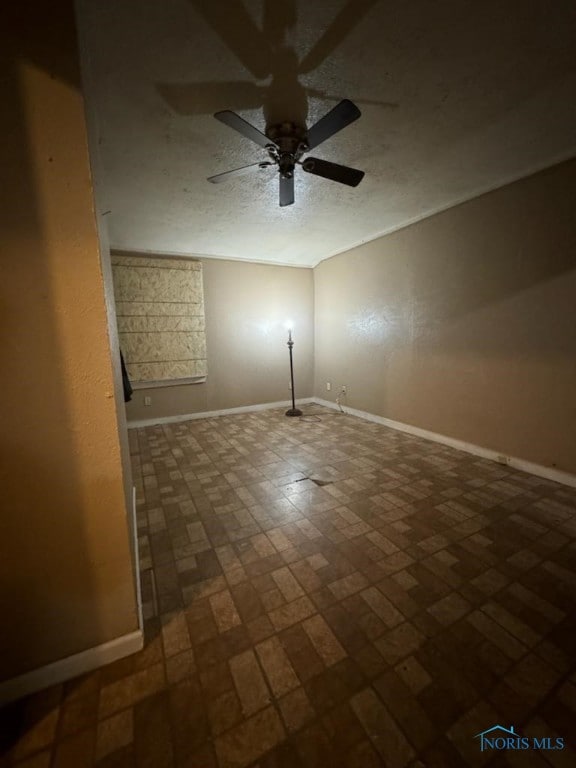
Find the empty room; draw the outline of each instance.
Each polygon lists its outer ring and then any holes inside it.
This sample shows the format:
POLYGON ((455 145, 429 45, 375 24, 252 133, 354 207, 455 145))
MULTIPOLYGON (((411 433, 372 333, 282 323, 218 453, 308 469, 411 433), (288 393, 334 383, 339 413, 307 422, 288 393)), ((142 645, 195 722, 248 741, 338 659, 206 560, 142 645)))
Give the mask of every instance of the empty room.
POLYGON ((576 15, 569 0, 488 3, 364 0, 169 0, 159 3, 130 0, 22 0, 8 10, 2 29, 2 251, 1 312, 4 406, 0 417, 2 501, 0 548, 0 768, 443 768, 576 766, 576 214, 576 15))

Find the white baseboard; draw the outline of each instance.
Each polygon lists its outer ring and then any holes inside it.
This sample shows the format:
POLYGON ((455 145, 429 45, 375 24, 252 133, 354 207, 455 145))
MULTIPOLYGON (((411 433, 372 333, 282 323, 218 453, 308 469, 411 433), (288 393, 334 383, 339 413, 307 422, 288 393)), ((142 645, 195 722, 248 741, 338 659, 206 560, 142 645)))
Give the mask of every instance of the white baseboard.
POLYGON ((143 648, 143 634, 140 629, 134 632, 124 635, 106 643, 88 649, 84 651, 57 661, 0 683, 0 705, 6 704, 55 684, 60 683, 93 670, 139 651, 143 648))
MULTIPOLYGON (((429 440, 484 458, 491 460, 548 480, 572 487, 576 487, 576 475, 541 465, 516 457, 503 455, 497 451, 454 438, 356 409, 345 407, 345 413, 400 431, 429 440)), ((241 413, 261 411, 270 409, 291 406, 291 401, 276 402, 237 407, 215 411, 209 411, 128 422, 129 429, 208 418, 241 413)), ((339 406, 335 403, 318 397, 296 399, 296 405, 304 405, 312 403, 338 410, 339 406)))
MULTIPOLYGON (((375 423, 425 439, 443 444, 468 453, 497 462, 539 477, 572 487, 576 487, 576 475, 566 472, 534 463, 517 457, 506 456, 494 450, 490 449, 433 432, 356 409, 346 407, 343 412, 375 423)), ((335 403, 321 398, 314 398, 313 401, 319 405, 339 410, 339 406, 335 403)))
MULTIPOLYGON (((260 411, 284 407, 288 408, 292 404, 291 400, 282 401, 260 404, 236 407, 221 410, 198 412, 196 413, 154 418, 143 420, 136 420, 128 422, 128 429, 132 429, 170 423, 177 423, 190 420, 213 418, 220 416, 260 411)), ((307 398, 300 398, 295 401, 297 405, 303 405, 315 402, 313 398, 309 397, 307 398)))

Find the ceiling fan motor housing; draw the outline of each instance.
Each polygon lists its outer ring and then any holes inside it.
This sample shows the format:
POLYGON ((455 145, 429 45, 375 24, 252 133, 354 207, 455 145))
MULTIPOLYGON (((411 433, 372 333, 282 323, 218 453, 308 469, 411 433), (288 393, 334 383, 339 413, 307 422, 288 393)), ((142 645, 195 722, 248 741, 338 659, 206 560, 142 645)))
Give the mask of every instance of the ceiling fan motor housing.
POLYGON ((292 178, 295 164, 298 162, 303 153, 307 151, 308 147, 306 141, 306 129, 291 122, 284 122, 266 128, 266 135, 273 143, 268 147, 268 151, 273 160, 278 163, 280 175, 285 178, 292 178))

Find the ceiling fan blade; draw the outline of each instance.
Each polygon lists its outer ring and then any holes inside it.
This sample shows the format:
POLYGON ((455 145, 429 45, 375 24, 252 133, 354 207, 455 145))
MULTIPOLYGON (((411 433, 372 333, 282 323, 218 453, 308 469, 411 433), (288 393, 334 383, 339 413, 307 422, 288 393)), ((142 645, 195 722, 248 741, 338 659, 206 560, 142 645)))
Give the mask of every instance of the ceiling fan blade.
POLYGON ((228 110, 215 113, 214 117, 221 122, 237 131, 260 146, 264 148, 273 143, 261 132, 234 112, 228 110))
POLYGON ((294 177, 286 178, 280 175, 279 204, 282 207, 290 205, 294 203, 294 177))
POLYGON ((360 117, 361 113, 357 106, 351 101, 344 99, 307 131, 307 139, 308 148, 313 149, 332 136, 360 117))
POLYGON ((229 179, 230 178, 243 175, 255 170, 264 168, 274 164, 273 162, 269 161, 256 163, 245 166, 226 172, 209 177, 207 180, 213 183, 220 183, 229 179))
POLYGON ((323 177, 349 186, 356 187, 361 181, 365 174, 364 172, 350 167, 341 165, 315 158, 307 158, 302 164, 303 170, 309 173, 323 177))

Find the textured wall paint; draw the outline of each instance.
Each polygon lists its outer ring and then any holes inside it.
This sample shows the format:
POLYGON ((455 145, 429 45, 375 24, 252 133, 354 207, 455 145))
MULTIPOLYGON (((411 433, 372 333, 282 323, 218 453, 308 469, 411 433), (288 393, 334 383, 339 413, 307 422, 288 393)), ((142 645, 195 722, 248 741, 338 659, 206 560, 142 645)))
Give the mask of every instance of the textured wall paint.
POLYGON ((0 637, 0 681, 134 631, 137 623, 114 396, 114 386, 88 161, 83 103, 78 87, 79 78, 72 3, 60 2, 46 8, 42 3, 26 0, 10 9, 16 23, 3 25, 2 48, 10 63, 3 71, 4 92, 0 105, 3 134, 1 165, 5 187, 11 189, 1 208, 2 258, 2 408, 0 416, 2 511, 0 545, 1 612, 5 622, 0 637))
POLYGON ((312 396, 313 367, 313 274, 311 269, 255 264, 215 259, 203 259, 208 377, 205 383, 136 390, 126 410, 129 421, 286 400, 290 399, 286 320, 291 319, 294 324, 294 340, 295 390, 297 398, 312 396), (145 396, 152 398, 152 405, 146 408, 142 402, 145 396))
POLYGON ((315 268, 315 395, 327 397, 325 381, 333 382, 332 395, 340 384, 348 385, 347 405, 557 469, 576 472, 576 327, 574 312, 576 296, 576 221, 573 204, 576 193, 576 161, 560 165, 326 261, 315 268))

